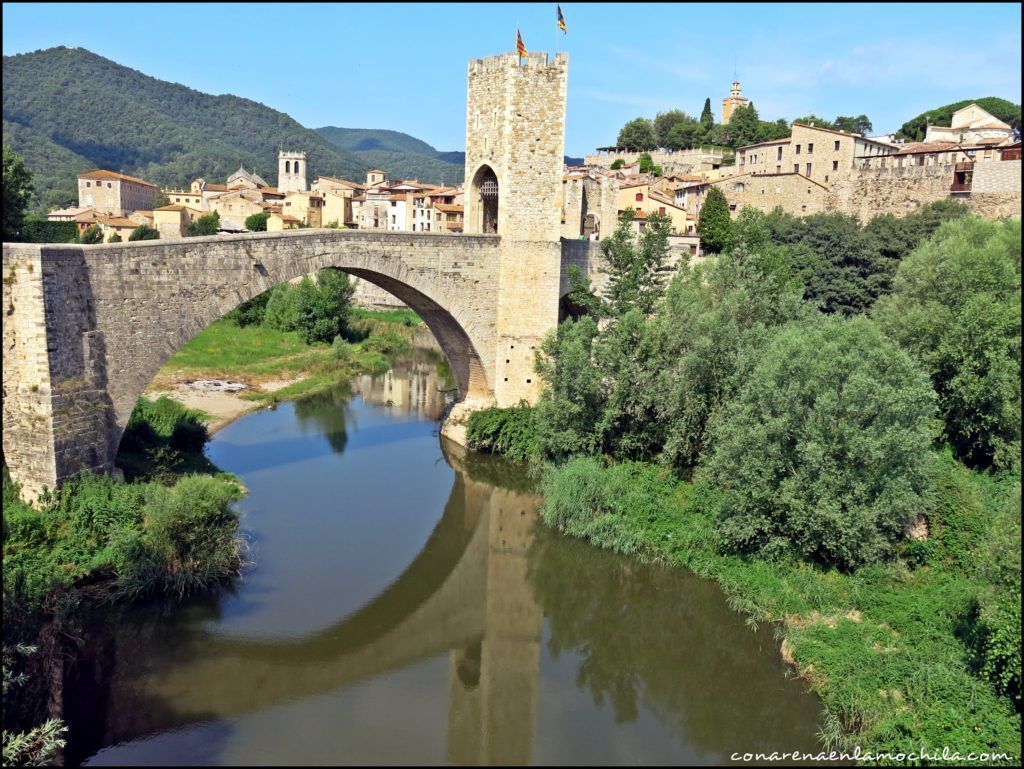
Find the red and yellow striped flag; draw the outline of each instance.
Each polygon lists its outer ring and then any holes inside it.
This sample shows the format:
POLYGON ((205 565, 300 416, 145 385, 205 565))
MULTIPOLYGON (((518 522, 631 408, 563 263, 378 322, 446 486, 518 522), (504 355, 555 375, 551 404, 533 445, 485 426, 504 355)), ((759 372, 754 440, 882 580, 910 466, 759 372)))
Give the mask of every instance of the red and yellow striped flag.
POLYGON ((517 29, 517 52, 520 59, 527 56, 528 53, 518 28, 517 29))

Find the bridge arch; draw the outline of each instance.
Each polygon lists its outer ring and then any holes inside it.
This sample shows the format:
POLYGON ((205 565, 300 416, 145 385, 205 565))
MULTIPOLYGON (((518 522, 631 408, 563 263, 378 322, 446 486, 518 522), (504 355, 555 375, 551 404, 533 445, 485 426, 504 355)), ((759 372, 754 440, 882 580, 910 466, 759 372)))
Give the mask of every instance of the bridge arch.
POLYGON ((4 244, 4 453, 9 467, 30 498, 81 470, 111 471, 124 428, 136 402, 162 366, 190 339, 235 307, 278 284, 330 267, 372 282, 398 297, 422 317, 449 358, 462 399, 489 403, 494 397, 498 237, 420 233, 389 233, 336 230, 299 230, 86 246, 4 244))

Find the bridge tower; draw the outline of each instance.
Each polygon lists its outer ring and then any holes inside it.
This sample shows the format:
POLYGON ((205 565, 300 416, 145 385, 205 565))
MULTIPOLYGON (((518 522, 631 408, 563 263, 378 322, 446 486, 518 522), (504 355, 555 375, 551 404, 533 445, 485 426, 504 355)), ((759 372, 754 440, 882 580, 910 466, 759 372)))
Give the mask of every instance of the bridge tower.
POLYGON ((534 353, 545 333, 557 325, 561 263, 560 230, 568 56, 558 52, 550 62, 547 53, 532 53, 521 61, 514 52, 470 62, 468 75, 465 182, 465 233, 470 234, 498 234, 501 238, 497 268, 498 277, 494 395, 499 406, 511 406, 523 399, 534 403, 541 389, 534 368, 534 353))

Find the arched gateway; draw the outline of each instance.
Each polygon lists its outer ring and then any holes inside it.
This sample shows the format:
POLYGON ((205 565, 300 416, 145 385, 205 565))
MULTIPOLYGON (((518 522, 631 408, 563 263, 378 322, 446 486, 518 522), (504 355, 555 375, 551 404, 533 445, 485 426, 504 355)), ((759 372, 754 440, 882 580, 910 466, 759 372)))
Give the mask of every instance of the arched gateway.
POLYGON ((567 70, 567 55, 530 54, 522 63, 511 53, 470 63, 468 78, 466 164, 466 194, 466 235, 316 229, 90 246, 17 244, 3 245, 3 451, 10 472, 30 499, 81 470, 111 471, 122 432, 136 400, 163 364, 194 335, 243 302, 281 282, 325 268, 337 268, 378 285, 405 302, 424 319, 450 359, 462 400, 454 414, 494 403, 503 406, 536 399, 540 386, 533 371, 535 347, 557 322, 563 259, 559 235, 567 70))

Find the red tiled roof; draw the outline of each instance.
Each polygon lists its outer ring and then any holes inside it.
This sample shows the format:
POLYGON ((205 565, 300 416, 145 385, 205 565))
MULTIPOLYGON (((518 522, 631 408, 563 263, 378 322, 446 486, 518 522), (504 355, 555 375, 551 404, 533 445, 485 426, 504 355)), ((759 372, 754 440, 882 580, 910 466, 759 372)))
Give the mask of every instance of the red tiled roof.
POLYGON ((131 182, 158 189, 157 185, 150 183, 138 178, 119 173, 101 169, 98 169, 77 175, 81 179, 99 179, 123 181, 131 182))

